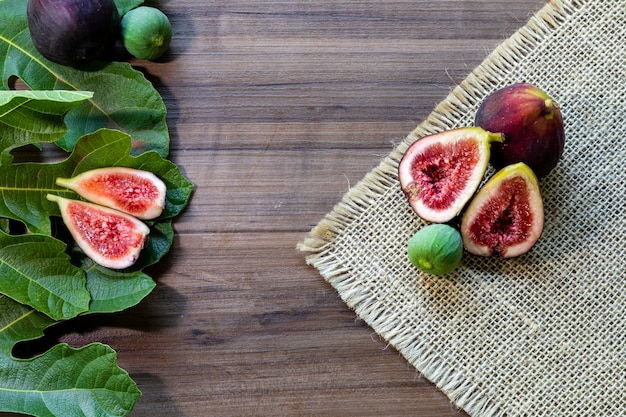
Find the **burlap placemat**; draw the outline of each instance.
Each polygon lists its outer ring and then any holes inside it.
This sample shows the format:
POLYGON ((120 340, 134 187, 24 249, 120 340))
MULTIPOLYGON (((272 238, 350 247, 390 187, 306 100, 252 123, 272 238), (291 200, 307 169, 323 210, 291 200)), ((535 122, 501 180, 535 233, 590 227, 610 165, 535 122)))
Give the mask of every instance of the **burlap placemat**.
POLYGON ((454 90, 415 131, 357 185, 353 187, 298 247, 351 309, 403 355, 415 368, 439 387, 458 406, 473 416, 626 416, 626 124, 626 3, 622 0, 565 0, 553 1, 499 47, 454 90), (506 260, 473 257, 466 253, 459 269, 444 278, 422 274, 411 265, 405 253, 408 240, 423 224, 410 209, 397 181, 397 164, 408 145, 422 136, 451 128, 471 125, 479 102, 496 89, 517 81, 528 81, 547 91, 561 105, 567 136, 564 155, 557 168, 541 182, 546 218, 544 233, 532 251, 522 257, 506 260))

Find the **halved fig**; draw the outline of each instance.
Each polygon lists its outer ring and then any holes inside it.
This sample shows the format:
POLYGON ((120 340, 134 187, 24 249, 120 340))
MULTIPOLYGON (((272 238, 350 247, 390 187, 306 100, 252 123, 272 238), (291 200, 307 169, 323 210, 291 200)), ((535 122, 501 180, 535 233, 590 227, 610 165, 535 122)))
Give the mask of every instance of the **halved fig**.
POLYGON ((495 141, 503 141, 502 135, 492 133, 477 127, 466 127, 446 131, 424 137, 410 145, 400 162, 398 170, 400 185, 414 211, 425 220, 437 223, 444 223, 457 216, 475 192, 482 181, 490 159, 490 144, 495 141))
POLYGON ((82 197, 92 202, 122 211, 144 220, 154 219, 160 215, 165 207, 166 185, 157 176, 150 172, 126 167, 109 167, 90 170, 71 178, 57 178, 56 184, 73 190, 82 197))
POLYGON ((479 191, 470 203, 463 216, 461 226, 461 232, 464 246, 469 253, 482 256, 496 256, 504 258, 519 256, 529 251, 534 245, 542 234, 544 223, 544 212, 542 199, 537 178, 533 171, 524 163, 517 163, 506 167, 497 172, 479 191))
POLYGON ((48 194, 46 199, 58 203, 63 221, 77 244, 83 252, 97 263, 103 266, 114 269, 122 269, 132 266, 139 256, 140 252, 143 248, 149 232, 148 226, 134 217, 122 212, 95 204, 82 201, 64 198, 56 195, 48 194))

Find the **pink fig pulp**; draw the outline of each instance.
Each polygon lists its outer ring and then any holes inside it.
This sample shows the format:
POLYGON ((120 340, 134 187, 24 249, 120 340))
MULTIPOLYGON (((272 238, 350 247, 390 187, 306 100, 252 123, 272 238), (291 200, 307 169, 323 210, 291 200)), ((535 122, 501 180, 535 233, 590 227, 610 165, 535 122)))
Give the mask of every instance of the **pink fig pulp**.
POLYGON ((71 178, 57 178, 56 184, 71 189, 84 198, 92 202, 122 211, 141 219, 147 220, 156 218, 161 214, 165 206, 166 194, 166 185, 151 172, 125 167, 108 167, 89 170, 71 178))
POLYGON ((419 139, 408 148, 400 161, 398 171, 400 186, 413 210, 424 220, 437 223, 444 223, 456 217, 471 198, 482 181, 489 162, 491 142, 503 140, 500 134, 494 134, 483 129, 474 127, 466 127, 446 131, 419 139))
POLYGON ((468 252, 482 256, 496 256, 504 258, 519 256, 529 251, 534 245, 542 234, 544 223, 544 214, 542 198, 536 176, 530 168, 522 162, 504 168, 496 173, 479 191, 467 208, 463 216, 461 226, 461 233, 464 245, 468 252))
POLYGON ((105 207, 83 201, 68 199, 56 195, 48 194, 46 199, 58 203, 63 221, 77 244, 85 254, 97 263, 103 266, 114 269, 123 269, 131 266, 136 262, 149 234, 149 228, 144 223, 130 215, 105 207))

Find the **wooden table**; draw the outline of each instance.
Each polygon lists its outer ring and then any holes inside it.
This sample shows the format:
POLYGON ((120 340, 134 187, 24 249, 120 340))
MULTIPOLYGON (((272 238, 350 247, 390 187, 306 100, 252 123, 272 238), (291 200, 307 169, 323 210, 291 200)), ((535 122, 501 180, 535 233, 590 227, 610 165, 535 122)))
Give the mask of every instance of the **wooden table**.
POLYGON ((460 416, 465 415, 344 305, 333 288, 305 260, 295 247, 340 198, 400 142, 494 48, 544 6, 545 0, 417 0, 413 1, 355 0, 250 1, 170 0, 160 6, 170 17, 175 32, 170 54, 160 63, 137 61, 165 98, 171 135, 171 158, 197 186, 188 210, 174 223, 177 235, 169 256, 150 273, 159 285, 139 306, 117 315, 79 319, 49 330, 46 343, 65 341, 76 347, 98 340, 117 349, 119 364, 131 374, 143 392, 131 417, 280 416, 460 416))

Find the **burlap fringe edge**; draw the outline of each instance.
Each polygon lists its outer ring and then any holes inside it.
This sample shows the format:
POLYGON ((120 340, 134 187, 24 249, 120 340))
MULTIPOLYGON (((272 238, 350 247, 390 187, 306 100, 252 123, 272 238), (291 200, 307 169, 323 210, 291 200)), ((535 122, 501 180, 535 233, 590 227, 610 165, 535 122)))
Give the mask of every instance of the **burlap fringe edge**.
POLYGON ((416 140, 426 135, 455 127, 456 120, 474 109, 476 104, 492 91, 501 87, 502 78, 521 60, 526 56, 548 35, 557 29, 586 4, 588 0, 551 0, 520 29, 495 49, 461 84, 454 88, 444 100, 438 104, 428 118, 412 132, 360 182, 349 190, 338 204, 315 226, 304 240, 297 244, 297 249, 306 253, 306 262, 319 270, 320 274, 336 289, 344 302, 375 331, 397 350, 423 375, 435 384, 453 403, 473 416, 490 417, 502 417, 505 413, 475 383, 447 366, 442 358, 419 343, 406 327, 399 326, 399 318, 391 315, 354 284, 357 279, 332 253, 333 241, 346 227, 366 210, 370 202, 379 198, 397 185, 397 166, 407 147, 416 140))

